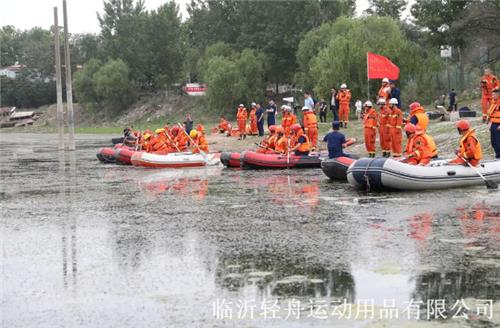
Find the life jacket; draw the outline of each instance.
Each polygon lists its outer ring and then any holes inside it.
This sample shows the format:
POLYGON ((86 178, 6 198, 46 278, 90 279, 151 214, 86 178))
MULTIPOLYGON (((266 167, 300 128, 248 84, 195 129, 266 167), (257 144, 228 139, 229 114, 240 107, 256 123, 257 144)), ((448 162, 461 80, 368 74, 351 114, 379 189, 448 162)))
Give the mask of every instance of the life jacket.
POLYGON ((425 131, 426 131, 429 121, 429 119, 425 112, 425 110, 424 108, 420 106, 421 107, 417 107, 410 112, 410 117, 415 116, 417 117, 418 121, 417 125, 418 125, 425 131))
POLYGON ((307 152, 311 151, 311 144, 308 137, 307 136, 301 129, 296 136, 294 138, 293 142, 293 146, 295 146, 297 144, 300 137, 304 137, 305 138, 305 142, 301 143, 299 147, 298 146, 297 151, 302 152, 307 152))
POLYGON ((389 85, 387 84, 381 86, 378 92, 378 98, 382 98, 388 101, 390 97, 390 94, 391 90, 389 85))
POLYGON ((378 122, 378 115, 374 108, 370 108, 366 114, 364 115, 363 122, 364 128, 374 128, 378 127, 379 123, 378 122))
POLYGON ((307 129, 313 129, 318 127, 317 119, 316 115, 312 112, 308 111, 310 112, 306 112, 304 116, 304 128, 307 129))
POLYGON ((286 128, 290 128, 290 126, 296 123, 296 117, 294 114, 287 112, 287 113, 283 115, 281 124, 283 128, 288 129, 286 128))
POLYGON ((274 134, 270 136, 269 137, 267 140, 267 147, 273 149, 275 148, 278 138, 278 135, 276 134, 274 134))
POLYGON ((489 122, 494 123, 500 123, 500 98, 499 98, 491 105, 488 111, 488 116, 489 122))
POLYGON ((459 154, 463 157, 468 160, 480 160, 483 158, 482 153, 481 145, 475 134, 475 130, 471 129, 465 134, 461 137, 459 144, 460 144, 459 154), (474 146, 474 150, 470 149, 474 146))
POLYGON ((380 110, 379 118, 380 126, 381 127, 385 127, 389 124, 390 116, 392 113, 391 109, 388 106, 384 105, 380 110))
POLYGON ((152 145, 153 150, 156 151, 163 151, 167 149, 168 147, 164 139, 167 137, 165 136, 160 135, 152 140, 154 140, 154 142, 152 145))
POLYGON ((224 131, 228 130, 228 122, 224 119, 220 119, 220 122, 218 127, 219 129, 224 131))
POLYGON ((340 104, 349 104, 352 96, 350 90, 346 90, 348 89, 344 90, 340 90, 337 95, 337 98, 340 104))
POLYGON ((282 137, 278 139, 275 146, 275 150, 283 154, 287 154, 288 152, 288 136, 287 138, 284 134, 282 137))
POLYGON ((489 74, 491 75, 483 75, 481 79, 481 81, 486 81, 486 85, 482 88, 483 94, 483 96, 487 98, 491 98, 493 89, 499 86, 500 86, 500 82, 499 82, 497 77, 493 75, 489 74))
POLYGON ((209 151, 208 147, 208 143, 205 137, 206 136, 200 135, 194 140, 193 140, 198 147, 194 146, 193 153, 199 153, 199 149, 200 149, 204 152, 208 152, 209 151))
POLYGON ((403 119, 403 114, 401 110, 399 108, 395 107, 394 108, 389 116, 389 124, 391 128, 397 128, 402 129, 403 119))
POLYGON ((246 109, 247 108, 239 108, 237 114, 237 120, 240 121, 246 121, 248 117, 248 115, 246 109))
POLYGON ((423 151, 423 153, 419 155, 423 158, 426 157, 432 158, 437 156, 438 154, 437 148, 434 139, 423 131, 419 132, 417 131, 414 138, 412 138, 412 149, 415 144, 422 143, 423 151))
POLYGON ((186 149, 187 145, 187 138, 182 131, 179 131, 174 141, 177 145, 177 146, 181 151, 186 149))

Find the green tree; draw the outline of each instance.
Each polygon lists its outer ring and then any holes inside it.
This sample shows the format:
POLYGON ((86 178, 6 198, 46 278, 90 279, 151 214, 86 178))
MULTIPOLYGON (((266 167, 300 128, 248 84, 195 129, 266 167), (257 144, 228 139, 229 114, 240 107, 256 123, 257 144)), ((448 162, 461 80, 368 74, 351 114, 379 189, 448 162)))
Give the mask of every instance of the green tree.
POLYGON ((387 16, 392 18, 396 20, 399 20, 403 11, 405 10, 408 4, 408 0, 369 0, 370 6, 365 12, 366 14, 370 15, 387 16))
POLYGON ((98 72, 102 65, 102 64, 99 60, 94 58, 84 64, 83 68, 79 70, 75 73, 73 83, 75 92, 76 100, 81 103, 86 104, 90 108, 94 109, 98 105, 100 100, 95 90, 94 79, 94 75, 98 72))
POLYGON ((0 67, 10 66, 14 64, 19 60, 21 49, 20 36, 20 32, 13 26, 3 26, 0 31, 0 67))
POLYGON ((236 64, 230 59, 218 56, 216 56, 209 61, 205 76, 205 80, 208 85, 208 90, 206 96, 210 109, 222 113, 232 114, 243 92, 241 83, 240 82, 241 77, 236 64))
POLYGON ((261 97, 265 90, 265 84, 266 62, 265 55, 257 53, 256 51, 249 49, 244 49, 235 61, 236 67, 239 74, 239 82, 240 86, 236 89, 241 90, 240 99, 247 102, 255 101, 261 97))

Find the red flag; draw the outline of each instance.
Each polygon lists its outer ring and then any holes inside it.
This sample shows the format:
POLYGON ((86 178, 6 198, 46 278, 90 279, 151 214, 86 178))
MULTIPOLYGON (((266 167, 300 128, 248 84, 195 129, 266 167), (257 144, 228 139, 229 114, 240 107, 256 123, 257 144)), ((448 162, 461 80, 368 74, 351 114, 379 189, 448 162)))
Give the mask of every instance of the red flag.
POLYGON ((368 52, 367 55, 367 63, 368 79, 380 79, 387 78, 391 80, 398 80, 399 76, 400 68, 393 63, 387 58, 383 56, 368 52))

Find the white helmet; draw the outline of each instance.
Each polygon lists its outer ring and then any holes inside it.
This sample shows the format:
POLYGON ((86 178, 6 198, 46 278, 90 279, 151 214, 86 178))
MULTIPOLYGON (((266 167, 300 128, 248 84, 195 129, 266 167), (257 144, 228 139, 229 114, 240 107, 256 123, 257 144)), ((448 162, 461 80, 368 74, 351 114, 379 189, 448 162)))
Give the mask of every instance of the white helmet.
POLYGON ((347 87, 347 85, 345 84, 341 84, 340 88, 342 89, 346 89, 347 87))
POLYGON ((386 104, 386 100, 383 98, 379 98, 377 103, 380 104, 386 104))
POLYGON ((373 105, 371 101, 366 101, 364 105, 366 107, 372 107, 373 105))
POLYGON ((389 83, 389 79, 387 78, 383 78, 382 82, 385 83, 389 83))
POLYGON ((251 104, 252 107, 255 107, 256 105, 255 101, 254 103, 253 101, 251 104))
POLYGON ((244 107, 244 105, 243 104, 239 104, 239 107, 244 107))
POLYGON ((392 98, 389 100, 389 104, 393 105, 397 105, 398 104, 398 100, 396 98, 392 98))
POLYGON ((303 106, 305 107, 302 107, 302 111, 308 111, 311 109, 307 106, 303 106))
POLYGON ((286 105, 282 105, 280 108, 280 109, 285 110, 286 110, 288 106, 286 105))

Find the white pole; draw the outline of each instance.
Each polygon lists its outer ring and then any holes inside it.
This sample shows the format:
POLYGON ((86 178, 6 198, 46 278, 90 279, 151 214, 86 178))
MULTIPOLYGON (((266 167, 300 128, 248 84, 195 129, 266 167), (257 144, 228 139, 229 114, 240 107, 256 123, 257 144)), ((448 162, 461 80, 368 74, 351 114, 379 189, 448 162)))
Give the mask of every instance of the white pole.
POLYGON ((369 68, 368 53, 366 54, 367 62, 367 100, 370 100, 370 92, 369 79, 370 81, 369 76, 369 68))
POLYGON ((56 83, 57 103, 57 115, 58 137, 58 150, 64 150, 64 113, 62 95, 61 67, 60 48, 59 32, 58 19, 58 14, 57 7, 54 7, 54 26, 55 60, 56 83))
POLYGON ((71 66, 69 45, 67 11, 66 0, 63 0, 63 6, 64 28, 64 37, 65 41, 64 48, 65 55, 66 75, 66 90, 68 121, 68 130, 69 134, 68 143, 69 141, 68 150, 75 150, 74 129, 74 115, 73 110, 72 89, 71 66))

